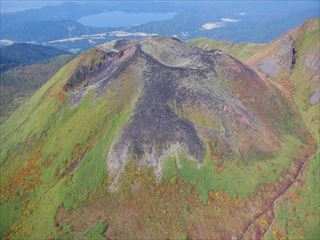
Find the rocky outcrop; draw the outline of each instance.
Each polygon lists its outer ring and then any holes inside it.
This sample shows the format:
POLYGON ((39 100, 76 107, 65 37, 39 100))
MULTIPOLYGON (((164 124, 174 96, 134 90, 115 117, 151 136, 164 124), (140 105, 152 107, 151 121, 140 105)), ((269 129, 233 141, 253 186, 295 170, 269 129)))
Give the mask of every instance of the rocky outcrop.
POLYGON ((284 37, 277 40, 274 44, 274 48, 268 55, 268 56, 257 61, 255 61, 254 66, 260 71, 271 77, 277 77, 282 71, 287 72, 291 71, 296 61, 296 53, 295 46, 293 38, 289 35, 285 35, 284 37))
POLYGON ((316 90, 316 91, 309 100, 309 102, 311 105, 315 105, 315 104, 319 103, 320 99, 320 89, 316 90))

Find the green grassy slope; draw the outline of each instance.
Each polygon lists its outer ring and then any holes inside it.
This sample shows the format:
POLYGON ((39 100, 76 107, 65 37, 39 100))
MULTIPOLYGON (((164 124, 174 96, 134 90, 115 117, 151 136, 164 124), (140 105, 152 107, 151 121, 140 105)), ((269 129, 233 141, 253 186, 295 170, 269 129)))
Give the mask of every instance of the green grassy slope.
POLYGON ((318 239, 319 233, 319 225, 320 221, 319 214, 319 206, 320 196, 319 192, 320 178, 320 164, 320 155, 318 151, 313 157, 310 162, 306 167, 303 175, 299 178, 299 182, 294 185, 278 202, 276 206, 276 219, 271 229, 266 234, 263 239, 269 240, 270 239, 306 239, 314 240, 318 239))
MULTIPOLYGON (((310 163, 306 165, 303 173, 299 180, 279 201, 276 207, 276 212, 277 218, 269 232, 265 235, 264 239, 317 239, 320 234, 320 215, 319 210, 320 206, 319 175, 320 177, 319 168, 320 157, 319 153, 320 141, 319 135, 320 131, 320 103, 311 104, 310 99, 319 88, 319 69, 310 68, 307 59, 313 56, 312 64, 319 62, 320 40, 320 19, 310 19, 300 27, 294 30, 289 33, 293 39, 296 52, 296 58, 294 67, 289 74, 289 78, 286 82, 281 80, 281 76, 275 78, 274 81, 279 81, 280 84, 285 83, 285 87, 289 86, 288 92, 295 103, 302 117, 301 125, 305 126, 312 135, 318 147, 317 153, 310 159, 310 163)), ((268 53, 272 53, 272 44, 264 50, 267 57, 268 53)))
POLYGON ((40 63, 16 67, 0 74, 0 110, 1 114, 0 118, 0 122, 2 122, 15 110, 20 106, 43 84, 48 80, 56 73, 58 69, 71 59, 73 57, 70 55, 60 55, 62 56, 55 57, 40 63))
POLYGON ((198 190, 202 201, 206 203, 209 192, 214 190, 227 192, 230 196, 234 198, 238 196, 246 198, 253 194, 261 184, 268 182, 276 182, 280 173, 289 167, 295 153, 294 149, 299 148, 301 145, 300 139, 289 136, 284 140, 284 145, 282 151, 275 156, 260 161, 256 158, 251 159, 252 163, 248 164, 249 159, 233 159, 233 161, 223 163, 223 169, 217 174, 211 174, 219 170, 219 166, 208 157, 202 167, 197 167, 196 163, 185 158, 185 156, 181 155, 177 158, 174 157, 167 159, 164 169, 165 178, 169 179, 173 179, 181 175, 186 181, 194 184, 198 190), (178 168, 176 162, 180 163, 178 168), (261 169, 260 171, 256 169, 261 169))
MULTIPOLYGON (((296 66, 293 71, 291 76, 294 87, 293 99, 296 103, 303 118, 304 125, 308 128, 316 141, 318 146, 318 151, 311 160, 310 164, 306 166, 305 173, 302 177, 300 186, 296 186, 289 191, 287 199, 287 203, 280 203, 277 207, 277 214, 283 213, 283 217, 278 219, 271 230, 274 240, 276 235, 292 239, 296 238, 305 239, 317 239, 320 234, 320 230, 319 226, 320 222, 320 192, 319 188, 320 184, 319 178, 320 174, 319 170, 320 156, 319 150, 320 146, 320 103, 312 105, 308 102, 319 86, 319 82, 312 82, 311 78, 313 74, 302 67, 304 59, 304 55, 315 51, 320 48, 320 30, 320 20, 315 20, 308 23, 308 26, 304 26, 301 31, 296 40, 298 50, 302 55, 298 55, 296 66)), ((271 235, 266 235, 266 239, 271 235)))
POLYGON ((203 38, 198 38, 200 39, 196 39, 188 40, 187 43, 194 46, 206 49, 219 49, 227 53, 232 55, 242 61, 246 60, 255 53, 262 49, 264 46, 264 44, 246 43, 233 44, 233 43, 226 41, 220 41, 211 39, 203 38))
POLYGON ((297 50, 297 54, 296 63, 291 75, 292 84, 294 85, 293 98, 297 105, 303 117, 306 126, 310 131, 319 144, 320 142, 320 114, 319 112, 320 104, 319 100, 316 104, 310 104, 310 99, 316 91, 320 89, 319 68, 317 65, 317 59, 319 65, 320 43, 320 19, 312 19, 306 23, 295 33, 295 42, 297 50), (315 56, 311 63, 316 65, 316 69, 311 69, 307 60, 311 56, 315 56))
POLYGON ((79 59, 75 59, 60 69, 58 73, 46 83, 21 107, 1 126, 1 165, 4 170, 1 176, 1 214, 8 217, 5 221, 1 221, 1 235, 10 227, 9 235, 13 234, 17 238, 30 234, 34 237, 45 238, 55 233, 54 220, 57 208, 62 205, 69 209, 75 207, 89 197, 89 195, 99 189, 106 179, 105 161, 108 150, 117 133, 130 114, 131 102, 137 92, 137 83, 133 80, 123 86, 118 84, 112 85, 103 97, 95 100, 90 92, 78 107, 65 105, 66 97, 63 87, 66 81, 78 63, 79 59), (37 226, 35 231, 30 231, 30 226, 37 226), (118 94, 122 95, 120 99, 114 96, 118 94), (73 166, 77 167, 73 173, 73 166), (28 229, 29 233, 24 232, 28 229))

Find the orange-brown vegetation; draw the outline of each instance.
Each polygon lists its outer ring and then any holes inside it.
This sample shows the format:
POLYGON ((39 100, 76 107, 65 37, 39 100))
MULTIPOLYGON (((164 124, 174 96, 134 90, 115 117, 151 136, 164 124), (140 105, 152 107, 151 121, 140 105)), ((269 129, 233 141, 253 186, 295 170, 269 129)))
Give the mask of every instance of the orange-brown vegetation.
POLYGON ((37 154, 32 160, 25 163, 22 169, 17 172, 11 179, 8 184, 1 189, 0 194, 0 198, 13 195, 17 193, 17 191, 22 191, 22 196, 40 184, 40 177, 39 173, 40 167, 41 166, 39 162, 40 156, 40 154, 37 154))

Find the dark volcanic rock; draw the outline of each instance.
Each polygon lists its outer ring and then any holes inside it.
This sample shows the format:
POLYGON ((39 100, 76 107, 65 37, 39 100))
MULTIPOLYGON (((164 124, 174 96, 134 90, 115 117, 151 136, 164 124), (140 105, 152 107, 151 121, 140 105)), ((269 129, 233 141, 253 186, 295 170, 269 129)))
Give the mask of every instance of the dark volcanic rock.
POLYGON ((96 95, 100 95, 104 89, 108 89, 108 84, 122 77, 128 78, 135 77, 121 74, 129 67, 141 71, 138 99, 132 111, 132 116, 123 129, 109 152, 107 162, 108 172, 113 176, 118 176, 125 164, 131 159, 137 160, 139 166, 151 166, 155 168, 156 175, 160 178, 163 161, 168 157, 183 153, 200 164, 203 162, 208 141, 221 142, 214 146, 223 146, 227 151, 244 154, 252 148, 258 151, 269 151, 279 145, 277 138, 269 128, 270 122, 264 118, 270 117, 270 110, 277 108, 277 104, 269 103, 269 97, 273 88, 252 69, 232 57, 217 50, 207 51, 187 45, 173 38, 151 37, 139 40, 119 40, 102 45, 86 54, 76 70, 70 78, 67 84, 73 103, 77 104, 89 90, 93 90, 96 95))
POLYGON ((122 50, 113 49, 112 51, 108 51, 100 47, 94 49, 85 55, 81 62, 75 71, 71 76, 66 85, 68 89, 71 94, 74 104, 77 104, 87 92, 91 89, 99 91, 105 87, 108 82, 117 77, 119 73, 125 69, 135 58, 138 51, 138 46, 133 46, 133 47, 122 50))
MULTIPOLYGON (((124 129, 123 134, 120 138, 115 147, 115 151, 111 154, 111 158, 117 161, 123 153, 124 145, 135 158, 142 159, 147 156, 144 162, 153 166, 160 167, 164 157, 179 149, 176 148, 185 147, 190 156, 202 163, 205 152, 203 144, 196 131, 193 123, 185 119, 179 118, 171 108, 168 103, 176 97, 177 83, 183 75, 184 69, 174 68, 165 66, 155 61, 148 61, 148 69, 145 73, 145 83, 144 92, 138 102, 133 116, 130 123, 124 129), (176 73, 178 70, 179 74, 176 73)), ((148 59, 150 56, 143 56, 148 59)), ((128 160, 128 155, 124 157, 128 160)))

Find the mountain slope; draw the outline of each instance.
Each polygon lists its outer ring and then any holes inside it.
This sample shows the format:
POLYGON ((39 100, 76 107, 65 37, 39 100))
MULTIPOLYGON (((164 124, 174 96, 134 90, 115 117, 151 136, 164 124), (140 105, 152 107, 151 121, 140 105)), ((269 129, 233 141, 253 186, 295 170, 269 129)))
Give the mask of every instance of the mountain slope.
POLYGON ((320 132, 320 104, 319 100, 320 86, 320 74, 319 70, 320 58, 320 19, 316 18, 307 21, 297 28, 289 32, 267 45, 259 52, 255 54, 246 61, 254 66, 260 71, 282 87, 292 98, 301 114, 302 118, 301 124, 307 128, 315 140, 318 147, 316 154, 311 159, 311 163, 306 165, 304 173, 289 191, 278 202, 275 212, 278 216, 274 223, 265 237, 268 239, 285 238, 292 239, 296 238, 315 239, 319 236, 319 225, 320 217, 317 211, 320 199, 319 188, 320 181, 319 164, 320 152, 319 154, 320 132))
POLYGON ((301 174, 301 170, 315 150, 313 140, 299 124, 301 120, 289 98, 270 80, 265 78, 251 67, 218 50, 205 50, 187 45, 174 38, 149 37, 141 40, 119 40, 102 45, 77 57, 62 68, 1 126, 1 175, 0 210, 7 218, 1 225, 1 232, 8 238, 65 238, 70 239, 91 238, 87 236, 127 239, 173 238, 208 239, 241 239, 245 234, 261 238, 273 220, 272 212, 276 200, 286 192, 301 174), (263 217, 265 224, 258 224, 263 217))
POLYGON ((25 102, 37 89, 54 75, 58 71, 60 67, 67 63, 73 56, 66 54, 51 58, 48 60, 33 64, 29 65, 19 66, 11 69, 2 73, 0 77, 0 109, 1 115, 0 122, 2 122, 15 110, 25 102))
POLYGON ((228 41, 221 41, 205 38, 200 38, 198 39, 192 39, 187 41, 188 44, 201 48, 208 49, 218 49, 232 55, 238 59, 242 61, 245 61, 255 53, 260 50, 264 47, 264 44, 246 43, 244 43, 234 44, 228 41))
POLYGON ((67 52, 51 47, 26 43, 15 43, 1 48, 0 49, 0 73, 8 70, 19 65, 31 64, 37 62, 38 62, 57 56, 65 54, 67 52))
POLYGON ((320 51, 320 21, 318 17, 307 21, 301 26, 285 34, 268 45, 260 51, 249 58, 246 62, 254 66, 260 71, 265 74, 274 81, 283 86, 293 98, 304 118, 305 123, 313 133, 316 138, 319 139, 319 124, 318 112, 320 97, 319 77, 320 51))

